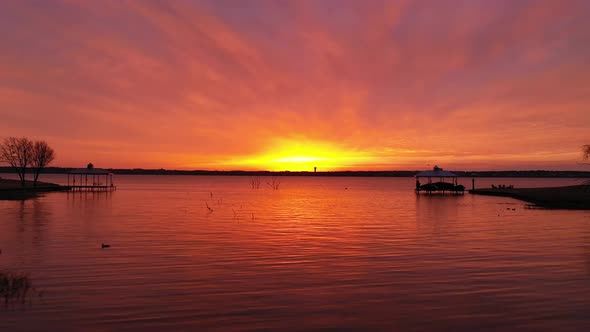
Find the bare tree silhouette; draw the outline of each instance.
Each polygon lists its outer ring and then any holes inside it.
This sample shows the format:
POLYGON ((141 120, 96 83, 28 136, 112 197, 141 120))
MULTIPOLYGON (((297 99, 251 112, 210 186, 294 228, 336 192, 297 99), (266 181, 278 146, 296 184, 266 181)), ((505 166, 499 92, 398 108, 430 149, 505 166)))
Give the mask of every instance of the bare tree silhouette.
POLYGON ((25 186, 25 177, 27 166, 31 164, 33 155, 34 144, 29 139, 25 138, 7 137, 0 146, 0 161, 7 163, 12 167, 15 168, 21 182, 21 186, 25 186))
POLYGON ((39 175, 42 169, 46 167, 50 163, 54 160, 55 156, 54 150, 49 146, 47 142, 43 141, 36 141, 33 146, 33 153, 32 166, 34 169, 34 185, 36 186, 39 175))

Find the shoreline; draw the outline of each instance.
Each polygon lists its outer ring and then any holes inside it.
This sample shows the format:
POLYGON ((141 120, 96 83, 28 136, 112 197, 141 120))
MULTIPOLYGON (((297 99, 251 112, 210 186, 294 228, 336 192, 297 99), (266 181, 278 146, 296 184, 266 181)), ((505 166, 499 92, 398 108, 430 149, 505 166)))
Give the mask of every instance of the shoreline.
MULTIPOLYGON (((524 188, 482 188, 467 190, 471 194, 478 195, 504 197, 512 198, 531 203, 539 207, 553 209, 575 209, 590 210, 590 184, 556 187, 524 188)), ((43 182, 37 182, 37 186, 32 185, 34 182, 29 180, 25 181, 25 187, 21 186, 20 180, 6 179, 0 177, 0 200, 18 200, 37 197, 39 194, 51 192, 61 192, 70 190, 70 187, 53 183, 43 182)))
MULTIPOLYGON (((137 168, 129 169, 105 168, 104 170, 108 171, 116 175, 183 175, 226 176, 303 176, 336 177, 413 177, 421 171, 419 170, 386 170, 374 171, 362 170, 316 171, 299 171, 231 170, 184 170, 162 169, 147 169, 137 168)), ((590 178, 590 171, 561 171, 539 170, 530 170, 482 171, 472 171, 450 170, 461 178, 493 178, 500 177, 504 178, 508 177, 521 178, 590 178)), ((66 174, 73 170, 73 168, 56 167, 48 167, 40 174, 66 174)), ((0 166, 0 173, 14 174, 15 170, 10 167, 4 167, 0 166)))
POLYGON ((66 191, 70 189, 70 187, 56 184, 38 181, 36 187, 33 181, 25 180, 25 186, 21 186, 20 180, 4 179, 0 177, 0 200, 17 200, 31 198, 35 197, 42 193, 66 191))
POLYGON ((554 209, 575 209, 590 210, 590 185, 576 185, 572 186, 532 188, 484 188, 469 190, 469 194, 504 197, 508 197, 531 203, 539 207, 554 209))

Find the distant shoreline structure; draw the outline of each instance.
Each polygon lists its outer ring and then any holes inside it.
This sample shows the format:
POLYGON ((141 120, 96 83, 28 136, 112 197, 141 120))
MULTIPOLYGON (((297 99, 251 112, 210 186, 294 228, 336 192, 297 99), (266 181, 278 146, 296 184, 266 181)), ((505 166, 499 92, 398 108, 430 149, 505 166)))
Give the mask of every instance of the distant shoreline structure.
MULTIPOLYGON (((413 177, 422 170, 373 171, 332 171, 318 172, 308 171, 247 171, 237 170, 223 171, 201 170, 177 170, 155 169, 139 169, 105 169, 114 174, 127 175, 196 175, 219 176, 312 176, 335 177, 413 177)), ((590 178, 590 171, 557 171, 539 170, 517 171, 452 171, 460 178, 475 177, 492 177, 537 178, 590 178)), ((48 167, 41 172, 44 174, 66 174, 76 168, 48 167)), ((16 171, 11 167, 0 167, 0 173, 13 173, 16 171)))

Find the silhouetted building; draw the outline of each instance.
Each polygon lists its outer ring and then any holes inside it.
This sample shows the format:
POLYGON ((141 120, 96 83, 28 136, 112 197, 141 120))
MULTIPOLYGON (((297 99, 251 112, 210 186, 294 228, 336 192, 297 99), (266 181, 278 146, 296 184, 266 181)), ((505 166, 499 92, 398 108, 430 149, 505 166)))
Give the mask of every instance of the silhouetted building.
POLYGON ((445 171, 441 168, 435 165, 432 171, 424 171, 416 174, 416 187, 415 189, 416 193, 425 192, 430 194, 434 192, 442 192, 443 194, 447 191, 453 193, 463 193, 465 189, 463 185, 458 185, 458 176, 451 172, 445 171), (425 178, 427 181, 427 183, 421 184, 420 180, 425 178), (445 179, 451 179, 452 182, 445 182, 445 179), (432 182, 434 178, 436 182, 432 182))

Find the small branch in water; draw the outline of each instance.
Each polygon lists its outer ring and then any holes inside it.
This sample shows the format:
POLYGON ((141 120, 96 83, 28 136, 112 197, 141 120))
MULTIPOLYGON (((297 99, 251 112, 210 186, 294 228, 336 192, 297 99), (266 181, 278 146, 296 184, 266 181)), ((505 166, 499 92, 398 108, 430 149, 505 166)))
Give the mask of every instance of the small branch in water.
POLYGON ((213 209, 209 206, 207 202, 205 202, 206 208, 210 211, 208 212, 213 212, 213 209))
POLYGON ((274 190, 278 190, 281 184, 280 179, 276 178, 277 177, 272 177, 270 182, 267 182, 267 184, 270 188, 274 190))
POLYGON ((261 181, 259 177, 251 177, 250 180, 250 184, 252 189, 259 189, 261 184, 261 181))

